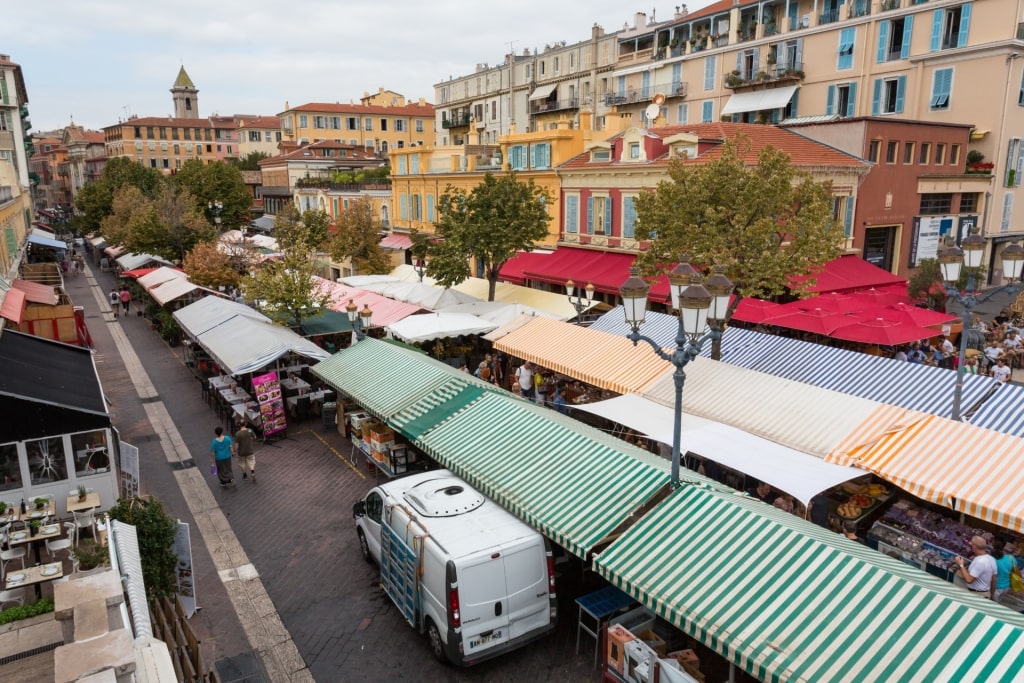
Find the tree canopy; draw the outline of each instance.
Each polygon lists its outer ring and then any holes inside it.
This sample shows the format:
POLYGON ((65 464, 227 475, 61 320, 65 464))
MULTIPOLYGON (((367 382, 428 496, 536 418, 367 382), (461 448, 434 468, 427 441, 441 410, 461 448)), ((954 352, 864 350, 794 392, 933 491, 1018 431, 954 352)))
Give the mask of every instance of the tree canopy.
POLYGON ((141 164, 127 157, 115 157, 107 162, 100 178, 83 186, 75 197, 75 205, 77 212, 74 218, 75 228, 83 234, 100 231, 102 222, 112 211, 114 193, 126 185, 136 188, 143 197, 154 198, 161 187, 166 183, 166 179, 158 170, 145 167, 141 164))
POLYGON ((190 159, 184 163, 182 167, 172 178, 176 186, 189 192, 195 203, 196 209, 203 213, 212 225, 218 213, 210 206, 220 201, 221 207, 219 216, 224 229, 233 229, 247 223, 253 200, 252 195, 242 179, 241 172, 235 165, 222 161, 204 163, 197 159, 190 159))
POLYGON ((290 203, 276 215, 274 223, 274 236, 281 250, 287 253, 308 254, 323 250, 327 244, 329 233, 330 218, 325 212, 318 210, 307 210, 303 212, 290 203))
POLYGON ((108 242, 125 246, 129 252, 152 254, 170 260, 180 260, 199 243, 216 239, 215 230, 196 209, 194 200, 188 192, 178 193, 172 185, 162 184, 154 198, 147 197, 134 185, 125 185, 114 193, 110 214, 101 221, 101 233, 108 242))
POLYGON ((547 208, 550 197, 544 188, 537 186, 532 179, 526 182, 519 181, 514 171, 499 177, 489 172, 468 194, 460 188, 449 186, 438 202, 439 219, 435 224, 436 239, 428 248, 430 259, 426 273, 442 286, 449 287, 463 281, 471 275, 471 259, 489 282, 489 300, 493 300, 499 271, 504 264, 521 251, 530 249, 547 236, 550 219, 547 208))
POLYGON ((244 279, 245 297, 265 314, 279 324, 297 329, 303 319, 319 314, 321 308, 329 306, 332 302, 332 294, 316 285, 317 265, 309 256, 287 252, 281 260, 267 261, 244 279))
POLYGON ((362 197, 350 204, 341 214, 336 222, 336 230, 329 242, 329 251, 335 260, 351 259, 354 274, 377 274, 390 272, 391 266, 391 259, 380 246, 380 239, 383 227, 372 201, 367 197, 362 197))
POLYGON ((229 163, 234 166, 243 171, 255 171, 259 170, 258 162, 271 156, 266 153, 258 151, 254 151, 240 158, 231 160, 229 163))
POLYGON ((724 266, 738 293, 729 313, 744 296, 772 297, 784 293, 794 275, 807 275, 842 252, 843 228, 833 218, 832 188, 793 166, 787 154, 770 146, 761 149, 756 166, 744 163, 750 141, 741 135, 724 143, 721 156, 703 165, 674 159, 669 168, 669 178, 659 183, 654 191, 642 194, 637 199, 636 238, 650 241, 650 245, 636 260, 645 276, 668 272, 682 255, 689 255, 693 266, 707 273, 716 264, 724 266))
POLYGON ((186 254, 183 264, 184 269, 190 281, 196 284, 215 289, 221 286, 237 286, 241 280, 240 274, 231 255, 218 248, 217 244, 210 242, 197 244, 193 249, 186 254))

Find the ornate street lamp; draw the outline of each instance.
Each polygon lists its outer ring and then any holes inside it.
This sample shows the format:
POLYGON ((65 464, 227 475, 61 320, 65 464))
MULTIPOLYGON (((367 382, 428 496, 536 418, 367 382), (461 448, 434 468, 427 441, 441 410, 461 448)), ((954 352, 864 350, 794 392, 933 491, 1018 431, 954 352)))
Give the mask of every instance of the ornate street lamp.
POLYGON ((355 341, 360 341, 365 338, 367 333, 371 326, 372 312, 368 305, 364 303, 364 308, 360 311, 352 298, 345 307, 346 313, 353 330, 355 341))
POLYGON ((593 299, 595 289, 592 283, 589 282, 584 288, 581 288, 579 293, 574 294, 576 290, 574 280, 570 279, 565 282, 565 287, 568 299, 575 309, 577 314, 577 324, 582 325, 582 315, 584 311, 588 310, 593 299))

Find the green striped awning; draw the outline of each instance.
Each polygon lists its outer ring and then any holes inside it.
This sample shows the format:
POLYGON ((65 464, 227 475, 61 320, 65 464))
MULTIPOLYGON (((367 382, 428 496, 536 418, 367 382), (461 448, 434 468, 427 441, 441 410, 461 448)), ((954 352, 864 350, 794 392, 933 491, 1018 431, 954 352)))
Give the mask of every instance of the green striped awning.
POLYGON ((811 525, 795 518, 788 524, 761 502, 685 484, 595 558, 595 567, 605 578, 693 637, 760 680, 773 682, 884 681, 1016 681, 1024 667, 1024 631, 1016 614, 948 584, 939 589, 940 581, 908 567, 896 572, 897 563, 877 554, 880 561, 866 561, 851 543, 826 543, 803 531, 811 525))
POLYGON ((464 386, 474 385, 496 391, 495 387, 423 354, 379 340, 366 338, 310 368, 313 373, 342 394, 347 395, 376 417, 386 420, 456 379, 464 386))
POLYGON ((411 441, 417 440, 425 433, 464 408, 485 394, 485 389, 457 379, 453 379, 394 416, 389 421, 390 425, 411 441))
POLYGON ((564 421, 551 418, 555 413, 509 395, 486 393, 446 422, 442 422, 414 442, 425 452, 529 524, 577 556, 584 557, 669 483, 668 474, 601 440, 595 439, 564 421))

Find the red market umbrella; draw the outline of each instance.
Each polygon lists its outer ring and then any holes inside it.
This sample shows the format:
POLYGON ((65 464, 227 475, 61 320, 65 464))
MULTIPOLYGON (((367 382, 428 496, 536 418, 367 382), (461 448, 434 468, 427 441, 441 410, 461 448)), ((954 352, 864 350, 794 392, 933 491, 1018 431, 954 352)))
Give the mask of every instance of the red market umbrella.
POLYGON ((762 323, 786 312, 781 305, 771 301, 763 300, 752 298, 742 298, 732 315, 732 319, 743 322, 754 324, 762 323))
POLYGON ((851 313, 864 309, 868 304, 850 295, 844 294, 829 293, 785 304, 786 308, 811 311, 819 310, 836 313, 851 313))
POLYGON ((880 318, 870 320, 862 320, 836 329, 828 336, 841 340, 890 346, 927 339, 936 335, 935 330, 906 323, 896 322, 880 318))
POLYGON ((770 325, 809 332, 820 335, 828 335, 833 331, 856 320, 845 314, 816 310, 814 311, 799 311, 772 318, 766 322, 770 325))
POLYGON ((892 306, 898 304, 908 304, 912 301, 909 296, 905 285, 875 288, 870 288, 853 292, 850 297, 864 302, 871 305, 880 306, 892 306))
POLYGON ((921 327, 940 327, 944 325, 951 325, 959 321, 957 316, 946 313, 904 304, 895 305, 872 311, 873 317, 878 317, 897 322, 902 322, 921 327))

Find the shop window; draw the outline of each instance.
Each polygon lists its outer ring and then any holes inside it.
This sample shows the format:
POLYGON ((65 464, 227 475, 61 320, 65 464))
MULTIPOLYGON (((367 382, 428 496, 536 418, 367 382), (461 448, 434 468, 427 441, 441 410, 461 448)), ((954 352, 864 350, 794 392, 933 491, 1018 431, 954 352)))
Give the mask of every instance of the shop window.
POLYGON ((63 437, 52 437, 31 441, 25 443, 32 485, 39 485, 66 480, 68 476, 63 437))
POLYGON ((904 145, 903 164, 913 164, 914 160, 915 142, 905 142, 904 145))
POLYGON ((976 213, 978 210, 980 193, 962 193, 960 200, 960 213, 976 213))
POLYGON ((868 159, 873 163, 878 163, 880 158, 880 152, 881 140, 872 140, 869 146, 869 150, 868 159))
POLYGON ((919 163, 921 165, 926 165, 930 163, 931 143, 922 142, 920 146, 919 163))
POLYGON ((920 208, 919 214, 924 215, 939 215, 951 213, 952 201, 952 193, 928 193, 921 195, 920 208))
POLYGON ((890 141, 887 143, 886 158, 886 164, 895 164, 897 160, 897 156, 899 145, 898 141, 890 141))
POLYGON ((110 467, 110 458, 105 429, 71 435, 71 440, 73 459, 77 476, 82 477, 109 471, 110 467))
POLYGON ((0 445, 0 491, 22 488, 21 474, 18 451, 16 442, 0 445))

